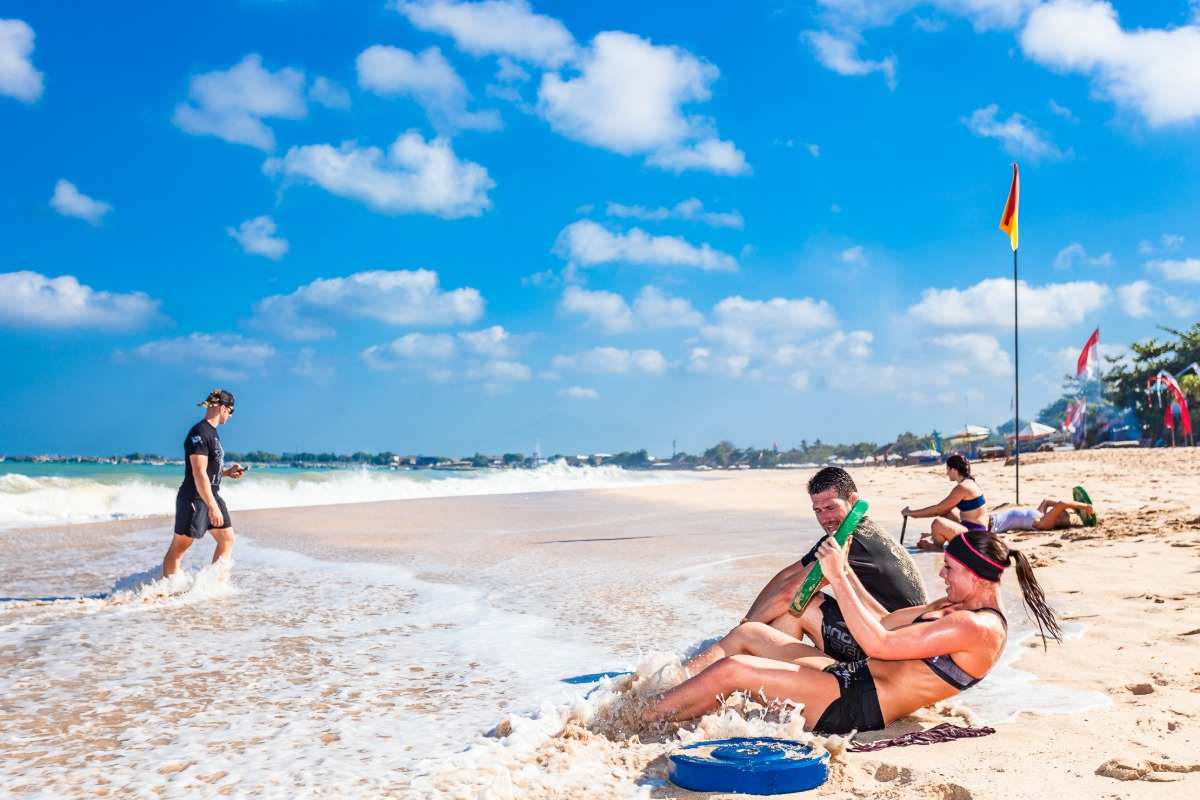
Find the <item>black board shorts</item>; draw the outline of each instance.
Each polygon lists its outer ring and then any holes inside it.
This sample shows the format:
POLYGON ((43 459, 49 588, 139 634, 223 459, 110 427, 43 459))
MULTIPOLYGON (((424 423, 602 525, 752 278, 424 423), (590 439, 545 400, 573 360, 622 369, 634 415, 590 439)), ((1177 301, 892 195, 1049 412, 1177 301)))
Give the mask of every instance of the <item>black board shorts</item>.
MULTIPOLYGON (((208 515, 208 505, 198 497, 188 497, 181 492, 177 494, 174 533, 178 535, 187 536, 194 539, 201 539, 211 527, 208 515)), ((213 494, 225 522, 218 530, 232 527, 231 517, 223 499, 219 494, 213 494)))

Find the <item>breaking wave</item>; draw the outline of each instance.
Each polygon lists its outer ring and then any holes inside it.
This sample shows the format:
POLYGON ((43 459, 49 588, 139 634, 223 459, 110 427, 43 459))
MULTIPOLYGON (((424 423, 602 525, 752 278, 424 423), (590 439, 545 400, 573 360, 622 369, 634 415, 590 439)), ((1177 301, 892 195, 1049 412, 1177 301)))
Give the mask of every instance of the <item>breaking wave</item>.
MULTIPOLYGON (((231 511, 456 496, 505 494, 605 488, 676 482, 687 479, 678 473, 668 474, 631 471, 612 466, 570 467, 563 461, 528 470, 485 470, 457 473, 441 473, 429 471, 345 470, 281 473, 270 470, 252 471, 240 481, 225 480, 221 492, 231 511)), ((18 473, 0 474, 0 528, 31 527, 137 518, 174 513, 174 499, 181 471, 164 471, 163 477, 131 474, 88 477, 29 476, 18 473)))

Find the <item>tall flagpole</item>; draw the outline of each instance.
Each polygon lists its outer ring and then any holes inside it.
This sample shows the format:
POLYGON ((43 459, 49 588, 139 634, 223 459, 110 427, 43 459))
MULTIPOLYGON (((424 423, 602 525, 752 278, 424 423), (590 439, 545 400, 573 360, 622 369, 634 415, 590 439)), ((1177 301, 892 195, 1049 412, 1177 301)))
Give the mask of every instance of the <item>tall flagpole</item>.
POLYGON ((1020 452, 1019 429, 1019 348, 1018 325, 1018 250, 1013 248, 1014 297, 1014 437, 1014 452, 1016 491, 1016 504, 1020 505, 1020 497, 1019 458, 1020 452))
POLYGON ((1019 492, 1020 488, 1019 469, 1020 444, 1019 433, 1019 351, 1018 287, 1019 203, 1019 171, 1017 163, 1013 163, 1013 175, 1008 197, 1001 218, 999 228, 1008 234, 1013 255, 1014 323, 1014 456, 1016 479, 1016 503, 1020 502, 1019 492))

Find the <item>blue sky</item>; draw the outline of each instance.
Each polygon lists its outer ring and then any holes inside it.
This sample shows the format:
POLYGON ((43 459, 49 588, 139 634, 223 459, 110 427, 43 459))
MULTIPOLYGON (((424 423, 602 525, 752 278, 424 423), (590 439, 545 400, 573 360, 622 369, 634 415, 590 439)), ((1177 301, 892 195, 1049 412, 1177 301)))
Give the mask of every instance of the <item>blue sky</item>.
POLYGON ((97 6, 7 2, 0 13, 0 146, 5 154, 0 210, 0 399, 9 410, 0 452, 173 452, 205 393, 219 384, 238 394, 238 413, 224 435, 231 449, 431 452, 630 449, 700 449, 722 438, 763 446, 810 440, 886 440, 901 431, 998 423, 1011 412, 1011 253, 997 226, 1014 160, 1021 162, 1022 410, 1032 412, 1053 399, 1080 346, 1097 325, 1105 351, 1200 318, 1200 6, 1191 2, 1113 3, 1085 0, 829 0, 767 3, 327 2, 232 0, 194 8, 154 3, 125 18, 97 6))

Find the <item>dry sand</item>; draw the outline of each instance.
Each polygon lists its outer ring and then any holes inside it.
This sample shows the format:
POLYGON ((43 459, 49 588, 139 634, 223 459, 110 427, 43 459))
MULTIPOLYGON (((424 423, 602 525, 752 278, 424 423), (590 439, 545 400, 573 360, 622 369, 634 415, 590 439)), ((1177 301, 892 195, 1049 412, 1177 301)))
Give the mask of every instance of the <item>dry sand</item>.
MULTIPOLYGON (((1031 642, 1018 665, 1047 683, 1105 693, 1110 706, 1074 715, 1024 715, 987 737, 923 747, 895 748, 871 754, 845 754, 836 760, 831 781, 805 797, 955 798, 1180 798, 1200 795, 1200 449, 1039 454, 1022 459, 1022 503, 1068 496, 1073 485, 1086 485, 1100 511, 1100 527, 1013 537, 1035 562, 1051 603, 1088 627, 1083 635, 1046 649, 1031 642)), ((804 551, 816 534, 803 486, 809 472, 776 470, 717 474, 691 483, 585 492, 419 500, 239 513, 236 525, 257 544, 298 550, 317 557, 402 564, 437 582, 511 584, 511 591, 490 594, 489 601, 518 610, 529 597, 557 597, 553 611, 568 626, 585 626, 604 647, 624 654, 654 645, 658 630, 704 630, 718 636, 736 622, 765 580, 804 551), (687 592, 720 611, 700 620, 686 605, 687 592), (632 635, 628 621, 632 615, 641 622, 632 635)), ((950 488, 941 468, 860 468, 854 474, 876 520, 899 535, 901 506, 933 504, 950 488)), ((163 520, 27 532, 61 544, 118 542, 127 528, 162 526, 163 520)), ((991 506, 1012 500, 1013 468, 993 461, 976 467, 991 506)), ((894 724, 893 731, 909 730, 952 718, 933 711, 894 724)), ((653 790, 654 797, 698 797, 668 785, 653 790)), ((911 544, 929 523, 913 520, 906 538, 911 544)), ((636 764, 632 749, 620 758, 636 764)), ((566 746, 548 742, 548 752, 566 746)))

